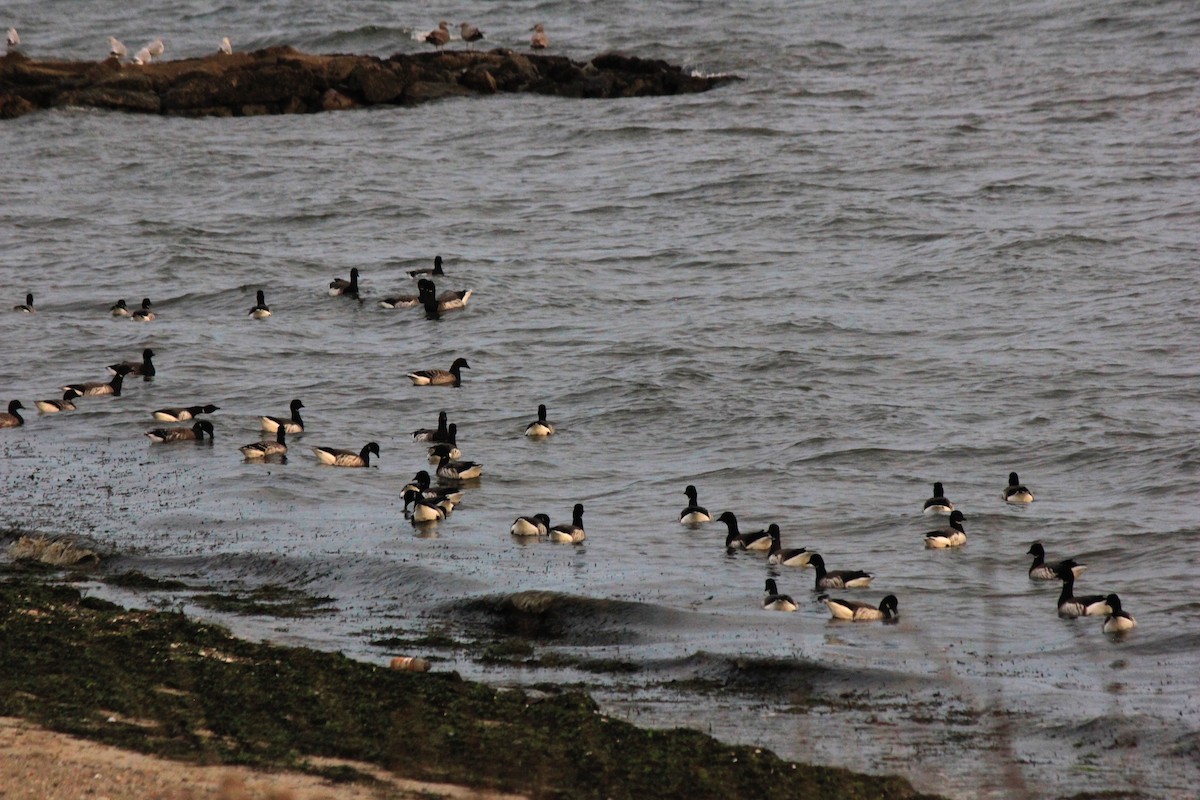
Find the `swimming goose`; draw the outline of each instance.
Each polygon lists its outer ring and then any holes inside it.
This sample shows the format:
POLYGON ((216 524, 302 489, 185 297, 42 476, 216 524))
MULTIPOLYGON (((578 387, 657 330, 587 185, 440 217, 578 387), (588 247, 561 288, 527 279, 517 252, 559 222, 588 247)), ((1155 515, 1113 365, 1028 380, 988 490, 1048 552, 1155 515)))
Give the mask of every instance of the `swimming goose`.
POLYGON ((426 279, 419 281, 420 293, 420 301, 428 319, 439 319, 442 313, 464 309, 471 293, 470 289, 460 292, 444 292, 441 296, 437 296, 433 282, 426 279))
POLYGON ((76 406, 72 401, 81 395, 73 389, 66 389, 61 400, 55 400, 51 399, 43 400, 36 400, 35 405, 41 413, 45 414, 77 410, 76 406))
POLYGON ((455 505, 460 503, 465 494, 461 487, 431 486, 431 479, 428 471, 420 470, 414 477, 402 490, 402 494, 412 489, 418 491, 423 498, 435 501, 446 499, 455 505))
POLYGON ((1107 596, 1106 601, 1110 611, 1103 624, 1102 628, 1103 632, 1108 634, 1121 633, 1132 629, 1137 624, 1136 619, 1122 608, 1120 598, 1114 593, 1107 596))
POLYGON ((924 502, 923 513, 928 514, 950 514, 954 509, 953 503, 945 497, 943 489, 943 484, 936 481, 933 485, 933 496, 924 502))
POLYGON ((261 429, 268 432, 273 432, 282 425, 288 433, 297 434, 304 432, 304 423, 301 417, 299 409, 305 407, 299 398, 291 400, 290 406, 291 414, 290 418, 267 416, 260 417, 261 429))
POLYGON ((112 374, 116 374, 119 367, 126 367, 126 375, 135 376, 142 376, 147 378, 155 376, 156 372, 152 359, 154 356, 154 351, 149 348, 145 348, 142 354, 142 361, 138 362, 134 361, 121 362, 116 364, 109 365, 106 369, 112 374))
POLYGON ((131 311, 128 307, 124 298, 117 301, 110 309, 111 316, 116 317, 127 317, 131 316, 131 311))
POLYGON ((220 408, 212 404, 202 406, 197 405, 184 408, 166 408, 157 410, 151 413, 155 420, 165 422, 180 422, 189 420, 201 414, 211 414, 220 408))
POLYGON ((538 419, 528 424, 525 430, 525 436, 529 437, 538 438, 550 436, 556 434, 556 429, 555 425, 547 420, 547 410, 545 404, 539 404, 538 409, 538 419))
POLYGON ((261 459, 268 456, 283 455, 287 453, 286 436, 286 426, 281 426, 276 427, 276 437, 275 441, 265 440, 245 445, 239 448, 246 459, 261 459))
POLYGON ((730 550, 747 550, 766 551, 770 549, 771 541, 766 529, 748 533, 740 533, 737 519, 733 512, 727 511, 718 516, 717 521, 724 522, 727 526, 726 548, 730 550))
POLYGON ((440 319, 442 309, 440 308, 440 304, 432 293, 427 291, 422 291, 420 296, 426 319, 432 320, 436 320, 440 319))
POLYGON ((436 255, 434 261, 433 267, 421 268, 409 271, 408 274, 412 279, 419 279, 428 276, 441 276, 445 274, 443 270, 443 260, 440 255, 436 255))
POLYGON ((133 321, 144 322, 152 321, 156 319, 156 314, 151 308, 151 302, 149 298, 144 298, 140 308, 136 310, 129 315, 133 321))
POLYGON ((547 535, 550 527, 550 521, 547 514, 537 514, 532 516, 523 516, 516 519, 510 528, 510 534, 516 536, 542 536, 547 535))
POLYGON ((1076 562, 1072 559, 1049 563, 1045 562, 1045 552, 1041 542, 1034 542, 1026 553, 1034 556, 1034 560, 1028 571, 1029 578, 1035 580, 1051 580, 1058 579, 1057 572, 1060 566, 1068 566, 1077 579, 1087 567, 1076 562))
POLYGON ((818 599, 826 604, 834 619, 843 620, 860 621, 893 620, 898 617, 898 599, 893 595, 884 596, 878 607, 863 602, 832 598, 822 594, 818 599))
POLYGON ((435 282, 426 278, 418 281, 418 288, 422 296, 422 302, 426 302, 427 297, 436 297, 439 311, 457 310, 465 307, 473 293, 472 290, 447 290, 437 295, 435 282))
POLYGON ((7 413, 0 413, 0 428, 6 428, 19 427, 24 425, 24 419, 18 412, 25 407, 18 400, 12 400, 8 405, 8 409, 7 413))
POLYGON ((438 424, 436 429, 419 429, 412 432, 412 437, 414 441, 441 442, 447 440, 448 435, 447 418, 448 420, 447 412, 441 411, 438 416, 438 424))
POLYGON ((456 439, 457 429, 456 423, 450 423, 447 432, 447 436, 445 440, 433 445, 428 448, 428 455, 431 463, 438 463, 443 456, 453 460, 462 458, 462 454, 457 445, 456 439))
POLYGON ((211 422, 204 420, 199 420, 190 428, 162 428, 149 431, 144 434, 154 442, 159 443, 165 443, 189 441, 203 442, 207 433, 210 442, 213 441, 214 430, 211 422))
POLYGON ((350 279, 348 280, 337 278, 330 282, 329 287, 329 296, 347 296, 355 299, 359 299, 359 288, 358 284, 359 272, 357 268, 350 269, 350 279))
POLYGON ((428 43, 434 45, 440 54, 444 46, 448 43, 450 36, 448 28, 448 22, 444 21, 440 21, 437 29, 434 30, 427 34, 424 39, 428 43))
POLYGON ((380 454, 379 445, 375 442, 369 442, 357 453, 347 450, 323 447, 315 447, 311 448, 319 462, 323 464, 340 467, 370 467, 369 458, 372 453, 378 458, 380 454))
POLYGON ((446 512, 443 507, 421 497, 413 499, 413 511, 409 513, 408 518, 415 524, 422 524, 441 521, 446 518, 446 512))
POLYGON ((584 507, 582 503, 577 503, 573 510, 573 520, 571 524, 564 524, 556 525, 548 529, 549 541, 561 543, 581 543, 587 538, 583 526, 582 519, 584 512, 584 507))
POLYGON ((762 607, 767 610, 772 610, 790 612, 794 612, 798 610, 798 604, 788 595, 779 594, 775 579, 766 579, 765 584, 765 588, 766 596, 763 601, 762 607))
POLYGON ((408 308, 415 307, 422 304, 423 300, 421 294, 415 295, 398 295, 380 300, 379 305, 384 308, 392 309, 397 308, 408 308))
POLYGON ((435 369, 422 370, 407 374, 414 385, 444 385, 457 387, 461 385, 461 369, 470 367, 465 358, 459 357, 454 361, 449 370, 435 369))
POLYGON ((439 521, 446 518, 453 509, 453 505, 449 500, 434 501, 423 497, 419 491, 411 489, 406 491, 404 496, 406 513, 409 513, 410 518, 413 523, 426 523, 439 521), (407 512, 407 507, 412 504, 411 513, 407 512))
POLYGON ((441 456, 436 469, 437 476, 445 480, 454 481, 462 481, 474 479, 480 477, 482 473, 482 465, 471 461, 456 461, 447 456, 441 456))
POLYGON ((783 549, 781 545, 781 533, 778 524, 772 524, 767 528, 771 541, 768 557, 768 563, 796 567, 804 567, 808 565, 811 557, 806 548, 790 549, 783 549))
POLYGON ((1016 504, 1027 504, 1033 502, 1034 497, 1030 491, 1020 483, 1017 472, 1011 472, 1008 479, 1008 484, 1003 493, 1002 497, 1006 502, 1016 504))
POLYGON ((265 292, 261 289, 257 290, 256 303, 249 311, 247 315, 257 319, 263 319, 271 316, 271 311, 265 301, 265 292))
POLYGON ((1065 566, 1060 566, 1057 575, 1063 583, 1062 590, 1058 599, 1058 616, 1062 618, 1074 618, 1082 616, 1095 616, 1111 614, 1112 610, 1107 601, 1108 596, 1102 595, 1096 595, 1074 596, 1073 591, 1075 577, 1071 569, 1065 566))
POLYGON ((937 549, 962 546, 966 543, 967 539, 962 522, 966 519, 960 510, 955 510, 950 513, 948 526, 940 529, 930 531, 924 534, 924 541, 927 548, 937 549))
MULTIPOLYGON (((709 522, 712 518, 707 509, 697 504, 697 491, 695 485, 688 485, 685 490, 689 503, 680 513, 679 522, 685 525, 694 525, 709 522)), ((544 406, 539 406, 539 413, 544 419, 544 406)))
POLYGON ((73 390, 83 397, 112 395, 117 398, 121 395, 123 380, 128 369, 123 365, 117 365, 118 371, 109 382, 90 382, 66 385, 60 387, 63 391, 73 390))
POLYGON ((815 590, 826 589, 859 588, 868 586, 873 578, 873 574, 863 571, 840 570, 831 572, 827 571, 822 556, 816 553, 812 553, 808 561, 816 571, 815 584, 815 590))
POLYGON ((28 293, 25 299, 25 303, 12 306, 14 311, 25 313, 35 313, 35 310, 33 302, 33 293, 28 293))

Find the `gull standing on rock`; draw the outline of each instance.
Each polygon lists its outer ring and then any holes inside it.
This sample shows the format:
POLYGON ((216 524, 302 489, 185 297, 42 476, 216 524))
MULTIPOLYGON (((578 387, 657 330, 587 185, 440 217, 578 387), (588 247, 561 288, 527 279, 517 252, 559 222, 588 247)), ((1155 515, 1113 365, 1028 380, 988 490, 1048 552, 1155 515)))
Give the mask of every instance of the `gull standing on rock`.
POLYGON ((158 58, 162 56, 165 50, 164 44, 161 38, 159 38, 145 48, 152 58, 158 58))
POLYGON ((485 37, 484 33, 475 26, 463 21, 460 25, 460 31, 462 40, 467 44, 469 50, 471 43, 484 39, 485 37))
POLYGON ((20 37, 15 27, 10 27, 7 32, 7 37, 6 41, 8 50, 12 51, 20 45, 20 37))
POLYGON ((135 55, 131 61, 136 65, 144 65, 149 63, 152 59, 151 55, 148 49, 144 47, 139 50, 135 55))
POLYGON ((127 49, 124 44, 114 37, 110 36, 108 39, 110 50, 110 57, 115 57, 119 59, 124 59, 127 55, 127 49))
POLYGON ((437 49, 439 53, 443 51, 443 47, 449 42, 450 36, 447 22, 443 20, 439 22, 438 28, 426 35, 425 40, 426 42, 434 45, 437 49))
POLYGON ((233 51, 230 39, 227 35, 221 41, 219 49, 220 53, 227 55, 231 55, 233 51))
POLYGON ((546 49, 548 46, 548 37, 544 30, 544 23, 538 23, 532 29, 532 34, 530 42, 531 49, 537 50, 546 49))

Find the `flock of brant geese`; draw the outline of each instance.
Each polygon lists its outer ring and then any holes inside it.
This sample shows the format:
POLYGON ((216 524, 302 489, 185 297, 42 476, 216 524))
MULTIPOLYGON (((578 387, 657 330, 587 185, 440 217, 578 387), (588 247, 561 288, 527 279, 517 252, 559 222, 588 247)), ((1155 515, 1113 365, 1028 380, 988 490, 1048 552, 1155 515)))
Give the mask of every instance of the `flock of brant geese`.
MULTIPOLYGON (((463 487, 483 474, 483 465, 463 459, 457 444, 457 425, 448 422, 447 413, 442 411, 436 428, 413 431, 412 440, 429 443, 428 455, 440 485, 434 486, 429 472, 421 469, 403 489, 404 513, 416 526, 443 520, 464 497, 463 487)), ((155 377, 154 350, 145 348, 141 360, 109 365, 110 380, 63 385, 63 398, 34 401, 39 412, 44 415, 77 410, 74 401, 81 397, 121 396, 126 378, 134 375, 148 381, 155 377)), ((409 276, 417 282, 417 293, 386 297, 378 302, 384 308, 421 307, 428 319, 465 308, 473 292, 466 290, 438 292, 434 280, 445 275, 442 256, 436 256, 432 266, 409 271, 409 276)), ((157 422, 191 424, 155 428, 144 433, 154 444, 214 442, 213 422, 198 418, 220 410, 213 404, 158 409, 150 413, 157 422)), ((247 444, 238 448, 247 461, 277 460, 285 463, 288 452, 287 436, 305 432, 301 410, 305 404, 298 398, 291 401, 289 416, 260 416, 260 429, 275 437, 247 444)), ((578 543, 584 541, 583 504, 575 504, 570 524, 551 525, 547 514, 519 518, 510 529, 515 536, 540 536, 554 542, 578 543)), ((369 468, 371 456, 380 457, 379 443, 371 441, 358 450, 318 446, 310 447, 318 463, 335 467, 369 468)), ((459 387, 462 382, 462 370, 471 368, 466 358, 459 357, 447 369, 435 368, 414 371, 406 375, 414 385, 459 387)), ((109 310, 112 317, 150 323, 157 318, 148 297, 134 310, 121 298, 109 310)), ((358 269, 351 270, 349 279, 339 278, 329 283, 328 295, 361 301, 358 269)), ((547 419, 546 405, 538 405, 538 417, 524 428, 526 437, 543 438, 556 434, 555 425, 547 419)), ((10 401, 7 413, 0 413, 0 428, 15 428, 26 422, 19 412, 25 408, 19 400, 10 401)), ((247 316, 262 320, 273 315, 262 289, 247 316)), ((30 314, 37 313, 31 293, 24 304, 13 306, 14 311, 30 314)))
MULTIPOLYGON (((417 526, 444 520, 464 497, 463 485, 482 476, 483 465, 463 459, 457 444, 457 427, 444 411, 439 414, 437 427, 413 431, 413 441, 429 443, 428 454, 440 484, 434 486, 427 470, 420 470, 402 490, 405 515, 417 526)), ((689 503, 678 515, 681 525, 698 526, 715 520, 727 525, 726 550, 766 553, 768 564, 814 569, 814 591, 867 588, 875 576, 863 570, 828 570, 821 554, 802 548, 784 549, 778 524, 753 532, 741 532, 735 514, 728 510, 715 517, 699 504, 695 485, 684 489, 689 503)), ((1086 567, 1072 559, 1047 563, 1043 545, 1036 541, 1027 551, 1034 559, 1027 573, 1032 581, 1059 580, 1063 583, 1056 607, 1059 617, 1104 616, 1102 631, 1118 635, 1136 627, 1136 619, 1123 609, 1118 595, 1075 595, 1074 582, 1086 567)), ((111 381, 64 384, 62 398, 34 402, 42 415, 75 410, 76 398, 121 395, 124 377, 133 375, 150 381, 155 374, 153 349, 145 348, 141 360, 110 365, 111 381)), ((471 290, 437 292, 433 279, 445 276, 442 257, 436 256, 432 267, 408 271, 417 284, 417 293, 387 297, 378 302, 384 308, 422 307, 429 319, 467 307, 471 290)), ((209 404, 155 410, 151 415, 160 422, 195 422, 190 426, 152 429, 145 434, 156 443, 213 441, 213 423, 195 418, 220 410, 209 404)), ((287 435, 304 433, 301 399, 292 400, 288 417, 261 416, 261 429, 276 436, 239 447, 246 460, 287 459, 287 435)), ((925 547, 932 549, 956 548, 966 544, 965 515, 945 496, 943 484, 937 481, 922 513, 947 516, 947 524, 924 534, 925 547)), ((552 542, 579 543, 585 540, 582 502, 574 506, 571 524, 551 525, 548 514, 517 517, 509 532, 516 537, 543 537, 552 542)), ((817 597, 837 620, 895 622, 898 618, 898 598, 887 594, 878 605, 821 594, 817 597)), ((311 449, 319 463, 336 467, 367 467, 381 453, 377 442, 369 442, 358 451, 315 446, 311 449)), ((424 369, 407 374, 414 386, 460 386, 467 359, 459 357, 446 369, 424 369)), ((799 603, 780 591, 774 578, 765 580, 764 609, 796 612, 799 603)), ((157 317, 148 298, 132 311, 123 298, 110 308, 111 315, 149 323, 157 317)), ((1013 471, 1001 496, 1005 503, 1021 505, 1032 503, 1035 498, 1013 471)), ((351 269, 349 279, 336 279, 329 284, 329 295, 360 300, 358 269, 351 269)), ((555 435, 555 425, 547 420, 546 405, 538 405, 538 418, 526 425, 525 436, 540 438, 555 435)), ((11 400, 7 413, 0 413, 0 429, 24 425, 20 400, 11 400)), ((257 291, 256 303, 247 314, 257 320, 272 316, 262 290, 257 291)), ((29 314, 36 312, 32 293, 12 310, 29 314)))
MULTIPOLYGON (((773 523, 764 530, 741 532, 734 512, 726 511, 715 517, 699 504, 696 487, 690 485, 684 490, 689 504, 680 512, 679 523, 693 527, 714 520, 727 525, 726 547, 729 552, 748 551, 766 553, 768 564, 815 569, 814 591, 847 589, 868 587, 874 577, 873 573, 860 570, 828 570, 821 554, 802 548, 784 549, 779 526, 773 523)), ((1060 579, 1062 586, 1057 605, 1059 617, 1104 616, 1103 631, 1110 634, 1123 634, 1136 626, 1135 618, 1123 609, 1118 595, 1075 595, 1073 582, 1086 567, 1072 559, 1048 563, 1042 543, 1036 541, 1026 553, 1035 557, 1028 571, 1029 579, 1036 581, 1060 579)), ((924 534, 925 547, 931 549, 955 548, 966 544, 965 517, 945 495, 943 483, 933 484, 933 494, 923 505, 923 514, 947 516, 947 525, 924 534)), ((898 598, 890 593, 876 606, 865 602, 835 598, 823 593, 817 596, 829 609, 833 618, 837 620, 894 622, 898 620, 898 598)), ((780 593, 776 580, 766 579, 763 609, 793 612, 800 606, 791 596, 780 593)), ((1001 496, 1004 503, 1026 505, 1034 501, 1033 493, 1020 482, 1018 474, 1012 471, 1001 496)))

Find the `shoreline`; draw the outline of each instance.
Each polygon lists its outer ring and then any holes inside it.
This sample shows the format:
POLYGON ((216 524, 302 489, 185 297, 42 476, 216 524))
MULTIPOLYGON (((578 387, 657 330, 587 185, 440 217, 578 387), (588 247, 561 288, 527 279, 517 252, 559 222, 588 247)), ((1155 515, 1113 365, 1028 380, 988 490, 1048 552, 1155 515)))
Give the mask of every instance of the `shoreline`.
POLYGON ((905 779, 788 762, 761 748, 726 745, 691 729, 647 730, 602 714, 589 695, 545 684, 529 690, 504 689, 466 681, 453 672, 407 673, 355 661, 338 654, 238 640, 219 626, 199 623, 175 612, 128 610, 61 584, 56 570, 0 563, 0 625, 6 644, 0 656, 0 716, 18 717, 53 732, 196 766, 237 766, 270 771, 291 771, 337 783, 377 785, 380 771, 403 779, 539 798, 685 796, 697 798, 743 795, 785 798, 923 798, 905 779))
POLYGON ((414 106, 440 99, 511 93, 528 93, 578 99, 606 99, 699 93, 741 78, 731 75, 696 75, 664 61, 612 53, 600 54, 585 62, 575 62, 564 56, 524 54, 505 49, 411 54, 399 52, 387 58, 348 54, 307 54, 285 45, 247 53, 222 54, 139 65, 124 63, 114 57, 101 61, 33 60, 16 51, 0 57, 0 119, 13 119, 45 108, 86 107, 142 114, 195 117, 312 113, 378 106, 414 106))

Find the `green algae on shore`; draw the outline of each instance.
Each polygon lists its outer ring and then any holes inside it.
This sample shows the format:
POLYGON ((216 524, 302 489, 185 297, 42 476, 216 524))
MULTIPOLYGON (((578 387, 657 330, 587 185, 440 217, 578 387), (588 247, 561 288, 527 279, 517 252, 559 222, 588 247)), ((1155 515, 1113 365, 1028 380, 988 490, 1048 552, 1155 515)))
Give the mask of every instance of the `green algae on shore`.
POLYGON ((324 652, 242 641, 217 626, 197 623, 178 613, 127 610, 106 602, 86 599, 73 587, 46 583, 46 573, 0 564, 0 714, 26 717, 48 728, 147 753, 200 763, 300 769, 334 779, 367 780, 366 776, 342 766, 331 772, 314 764, 321 758, 349 759, 381 766, 405 777, 525 793, 534 798, 602 798, 770 796, 774 798, 923 798, 902 778, 859 775, 846 770, 789 763, 759 748, 726 745, 692 730, 646 730, 600 714, 592 698, 579 692, 530 693, 463 681, 454 673, 407 674, 324 652))

